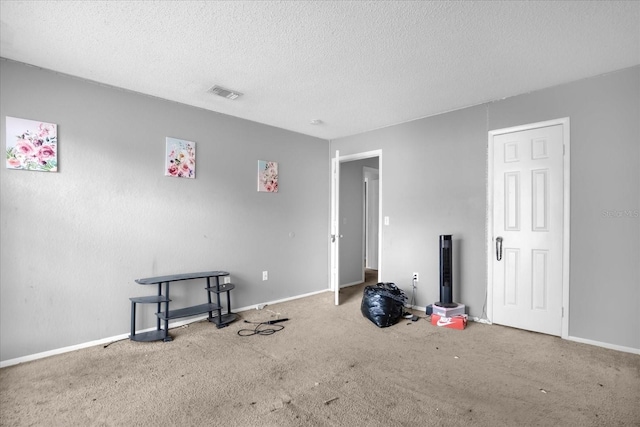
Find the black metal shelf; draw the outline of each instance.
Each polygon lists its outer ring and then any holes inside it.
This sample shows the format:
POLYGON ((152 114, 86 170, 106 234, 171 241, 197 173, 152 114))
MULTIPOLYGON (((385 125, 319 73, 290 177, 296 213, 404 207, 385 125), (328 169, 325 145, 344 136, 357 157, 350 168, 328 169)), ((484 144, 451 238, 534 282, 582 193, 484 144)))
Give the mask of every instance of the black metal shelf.
POLYGON ((154 296, 150 296, 136 297, 130 298, 131 301, 135 303, 153 303, 170 302, 171 300, 167 297, 163 295, 152 295, 154 296))
POLYGON ((131 332, 130 339, 134 341, 141 341, 145 342, 158 340, 171 341, 172 337, 168 334, 169 320, 187 317, 208 313, 208 321, 216 324, 217 328, 223 328, 240 316, 230 312, 230 291, 236 287, 232 283, 220 284, 220 277, 229 276, 229 272, 221 271, 203 272, 171 275, 138 279, 134 282, 143 285, 157 285, 158 289, 157 295, 131 298, 131 332), (169 310, 169 293, 170 283, 193 280, 195 279, 206 279, 207 303, 173 310, 169 310), (135 334, 136 303, 157 304, 156 315, 156 330, 135 334), (226 291, 227 313, 223 313, 220 294, 226 291), (213 287, 211 283, 211 279, 216 280, 213 287), (164 321, 164 329, 160 321, 164 321), (216 298, 213 302, 212 293, 216 298))
POLYGON ((226 326, 230 323, 238 319, 240 315, 233 313, 226 313, 221 315, 221 316, 218 322, 218 316, 213 316, 213 317, 209 319, 208 318, 209 322, 215 323, 216 325, 220 325, 219 328, 226 326))
POLYGON ((162 312, 156 313, 156 316, 162 320, 169 320, 178 318, 187 317, 219 310, 221 308, 217 304, 209 303, 173 310, 168 311, 168 315, 166 311, 162 312))
POLYGON ((166 334, 166 331, 161 329, 162 330, 155 330, 147 332, 139 333, 133 334, 135 335, 130 335, 130 339, 134 341, 143 342, 150 342, 160 340, 170 341, 171 337, 166 334))
POLYGON ((220 284, 219 278, 216 278, 216 286, 210 286, 206 288, 210 296, 215 293, 217 305, 221 305, 220 293, 226 292, 227 309, 227 313, 223 314, 221 310, 217 312, 217 315, 208 319, 211 322, 216 324, 217 328, 221 328, 225 327, 230 323, 234 321, 238 318, 238 315, 231 313, 230 306, 231 308, 230 291, 234 289, 235 285, 231 283, 220 284))
POLYGON ((211 287, 205 288, 207 291, 215 293, 227 292, 233 290, 235 287, 235 285, 231 283, 227 283, 225 284, 221 284, 220 283, 219 288, 215 287, 211 287))
POLYGON ((161 310, 161 305, 163 302, 167 306, 170 301, 169 297, 161 294, 161 291, 158 295, 135 297, 130 298, 131 304, 131 333, 129 337, 131 340, 141 342, 147 342, 159 340, 170 341, 173 339, 168 335, 166 328, 161 330, 160 319, 157 320, 156 330, 147 332, 136 333, 135 329, 136 309, 137 304, 157 304, 157 310, 161 310))

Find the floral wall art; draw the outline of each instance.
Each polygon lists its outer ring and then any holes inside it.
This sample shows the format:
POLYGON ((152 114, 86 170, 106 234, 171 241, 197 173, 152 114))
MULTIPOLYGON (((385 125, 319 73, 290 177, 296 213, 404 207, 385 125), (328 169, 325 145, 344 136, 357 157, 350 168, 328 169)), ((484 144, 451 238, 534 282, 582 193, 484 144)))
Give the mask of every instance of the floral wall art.
POLYGON ((258 192, 278 192, 278 163, 276 162, 259 160, 258 163, 258 192))
POLYGON ((6 167, 9 169, 16 169, 40 171, 57 172, 57 125, 50 123, 6 116, 6 167))
POLYGON ((166 139, 166 153, 165 176, 195 179, 195 160, 196 146, 195 142, 192 142, 174 138, 168 137, 166 139))

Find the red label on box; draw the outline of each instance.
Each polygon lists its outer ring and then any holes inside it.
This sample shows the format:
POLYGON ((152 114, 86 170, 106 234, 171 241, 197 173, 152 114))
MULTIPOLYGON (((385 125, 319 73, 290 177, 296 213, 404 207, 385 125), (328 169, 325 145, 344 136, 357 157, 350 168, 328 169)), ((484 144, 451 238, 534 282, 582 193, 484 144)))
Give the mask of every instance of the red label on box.
POLYGON ((446 317, 440 316, 436 314, 431 314, 431 321, 432 325, 438 326, 455 329, 465 329, 467 322, 467 315, 458 315, 450 317, 446 317))

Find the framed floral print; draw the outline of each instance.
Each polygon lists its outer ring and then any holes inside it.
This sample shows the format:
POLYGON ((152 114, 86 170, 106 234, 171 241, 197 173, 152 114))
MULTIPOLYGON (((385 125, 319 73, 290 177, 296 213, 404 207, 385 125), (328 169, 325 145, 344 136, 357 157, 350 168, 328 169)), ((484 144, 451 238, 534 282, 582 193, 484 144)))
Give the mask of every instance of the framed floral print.
POLYGON ((195 179, 195 169, 196 147, 195 142, 187 141, 174 138, 166 137, 165 176, 195 179))
POLYGON ((258 160, 258 191, 261 192, 272 192, 270 193, 278 192, 278 162, 258 160))
POLYGON ((17 169, 37 171, 57 172, 58 163, 57 158, 58 147, 57 146, 57 124, 11 117, 6 116, 6 167, 9 169, 17 169))

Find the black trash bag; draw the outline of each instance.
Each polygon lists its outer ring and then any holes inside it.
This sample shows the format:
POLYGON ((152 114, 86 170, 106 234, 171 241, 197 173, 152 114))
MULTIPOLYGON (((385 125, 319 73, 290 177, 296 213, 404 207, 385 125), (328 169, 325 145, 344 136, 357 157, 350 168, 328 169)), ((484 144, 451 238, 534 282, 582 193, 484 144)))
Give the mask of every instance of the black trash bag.
POLYGON ((361 313, 379 327, 383 328, 394 325, 402 318, 406 301, 406 296, 403 290, 399 289, 394 283, 379 283, 373 286, 365 286, 361 307, 361 313))

